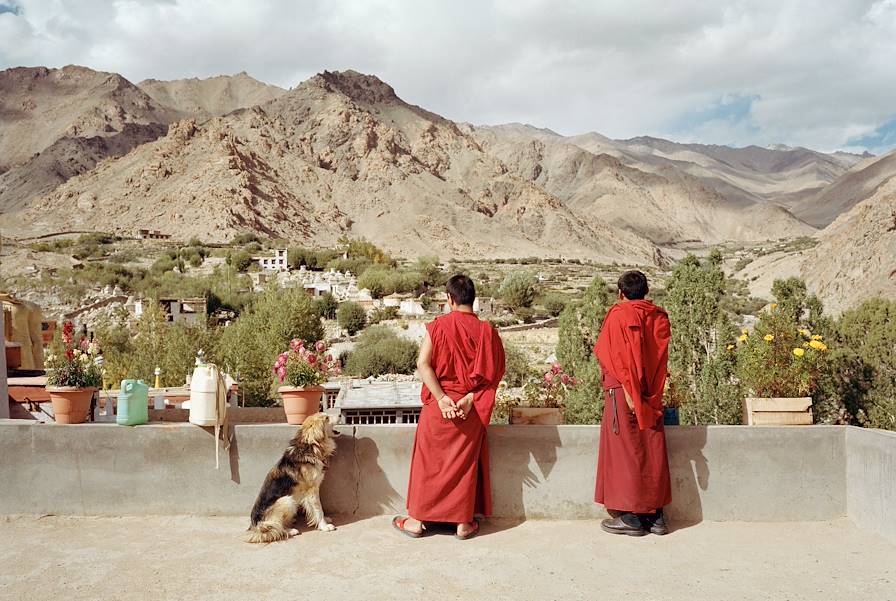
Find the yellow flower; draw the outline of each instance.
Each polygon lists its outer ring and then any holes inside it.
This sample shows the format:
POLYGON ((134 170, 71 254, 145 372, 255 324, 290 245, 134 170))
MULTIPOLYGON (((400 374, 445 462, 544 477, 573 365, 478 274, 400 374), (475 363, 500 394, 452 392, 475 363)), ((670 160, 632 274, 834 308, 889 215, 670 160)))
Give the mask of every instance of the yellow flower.
POLYGON ((771 309, 774 310, 778 307, 778 304, 776 303, 771 303, 770 306, 771 309))
POLYGON ((747 334, 744 334, 738 338, 739 342, 744 343, 748 340, 748 338, 747 334))
POLYGON ((731 344, 727 345, 726 349, 729 351, 733 350, 735 347, 735 345, 734 344, 731 344))
POLYGON ((768 342, 772 342, 774 339, 775 338, 773 334, 767 334, 764 336, 764 340, 768 342))
POLYGON ((793 354, 798 357, 803 357, 806 351, 802 348, 794 348, 793 350, 793 354))
POLYGON ((812 348, 823 352, 827 350, 828 347, 822 342, 818 340, 813 340, 809 342, 809 346, 812 348))
POLYGON ((811 339, 815 341, 819 341, 823 339, 822 335, 815 334, 817 335, 811 335, 811 339))
POLYGON ((800 329, 799 332, 801 335, 807 338, 809 338, 811 334, 809 330, 805 329, 800 329))
POLYGON ((742 335, 747 336, 749 335, 749 333, 748 329, 744 328, 741 331, 742 335))

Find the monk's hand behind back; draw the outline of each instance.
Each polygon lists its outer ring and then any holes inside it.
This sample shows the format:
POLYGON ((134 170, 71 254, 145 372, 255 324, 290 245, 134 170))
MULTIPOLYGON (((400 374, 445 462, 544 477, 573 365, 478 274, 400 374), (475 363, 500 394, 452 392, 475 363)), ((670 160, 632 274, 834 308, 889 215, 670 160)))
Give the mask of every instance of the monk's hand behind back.
POLYGON ((454 401, 447 395, 443 395, 438 401, 439 408, 442 414, 445 419, 453 419, 458 416, 458 408, 454 401))
POLYGON ((465 420, 469 416, 473 403, 474 397, 474 393, 469 393, 465 395, 465 396, 458 400, 456 404, 458 409, 458 416, 465 420))

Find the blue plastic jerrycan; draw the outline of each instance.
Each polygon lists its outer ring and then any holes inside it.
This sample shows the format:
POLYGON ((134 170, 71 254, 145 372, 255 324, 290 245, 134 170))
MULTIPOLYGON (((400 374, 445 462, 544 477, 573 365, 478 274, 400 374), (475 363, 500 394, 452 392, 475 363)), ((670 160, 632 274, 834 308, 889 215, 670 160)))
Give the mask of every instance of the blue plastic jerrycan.
POLYGON ((141 380, 126 379, 121 381, 121 386, 118 398, 118 410, 116 418, 117 425, 135 425, 146 424, 148 421, 148 395, 149 387, 141 380))

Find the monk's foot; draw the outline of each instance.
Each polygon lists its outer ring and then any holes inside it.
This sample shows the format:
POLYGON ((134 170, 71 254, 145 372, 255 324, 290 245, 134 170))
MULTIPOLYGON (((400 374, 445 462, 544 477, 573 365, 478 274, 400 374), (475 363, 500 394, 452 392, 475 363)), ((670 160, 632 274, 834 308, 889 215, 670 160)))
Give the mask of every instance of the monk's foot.
POLYGON ((466 540, 478 534, 480 527, 480 523, 476 520, 469 523, 461 523, 457 525, 456 538, 462 540, 466 540))
POLYGON ((419 534, 423 532, 424 528, 422 522, 411 517, 408 517, 403 526, 404 530, 415 534, 419 534))
POLYGON ((425 535, 425 528, 421 522, 412 518, 409 516, 395 516, 392 521, 392 526, 404 535, 413 538, 419 538, 425 535))
POLYGON ((640 518, 636 515, 631 513, 625 513, 613 518, 604 519, 601 523, 601 528, 606 532, 613 534, 633 536, 643 536, 647 534, 647 530, 643 528, 640 518))
POLYGON ((643 520, 651 533, 657 535, 664 535, 668 533, 668 529, 662 509, 659 509, 658 511, 652 514, 648 514, 644 520, 643 520))

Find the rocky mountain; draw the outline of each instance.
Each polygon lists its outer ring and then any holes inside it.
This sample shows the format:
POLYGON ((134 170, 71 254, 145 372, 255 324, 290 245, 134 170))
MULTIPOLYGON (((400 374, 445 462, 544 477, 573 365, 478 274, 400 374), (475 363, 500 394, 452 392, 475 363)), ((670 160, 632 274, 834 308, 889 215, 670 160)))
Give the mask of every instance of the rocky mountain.
POLYGON ((213 116, 221 116, 236 110, 262 104, 281 96, 286 91, 276 86, 265 84, 251 77, 245 71, 232 76, 220 76, 203 79, 194 78, 168 81, 149 79, 142 81, 136 85, 159 105, 176 112, 181 118, 192 118, 198 121, 203 121, 213 116))
POLYGON ((565 138, 552 132, 516 125, 507 126, 470 128, 471 132, 487 151, 500 159, 513 171, 561 199, 573 211, 591 221, 605 220, 620 228, 635 232, 661 245, 696 243, 712 244, 727 241, 754 241, 811 234, 814 230, 776 205, 756 200, 727 198, 698 178, 668 164, 656 163, 646 167, 619 144, 595 134, 575 139, 565 138))
POLYGON ((824 227, 831 223, 840 215, 848 211, 857 204, 872 195, 879 188, 896 176, 896 151, 882 156, 870 158, 858 163, 829 186, 794 205, 793 210, 809 223, 818 227, 824 227))
POLYGON ((14 68, 0 72, 0 173, 25 162, 63 138, 71 139, 116 136, 122 132, 126 124, 146 125, 170 122, 175 116, 171 111, 158 105, 145 93, 118 74, 101 72, 77 66, 67 66, 60 69, 36 68, 14 68))
POLYGON ((826 308, 835 314, 875 296, 896 297, 896 178, 890 177, 849 210, 838 217, 818 235, 820 242, 809 254, 802 265, 802 275, 806 280, 808 286, 824 300, 826 308))
POLYGON ((240 231, 251 229, 298 242, 329 244, 346 232, 371 239, 400 255, 435 254, 450 256, 553 256, 590 257, 605 260, 652 262, 657 258, 655 246, 640 236, 581 218, 542 188, 515 175, 450 121, 400 100, 389 86, 374 77, 349 72, 320 74, 271 102, 200 123, 188 119, 171 126, 167 135, 72 179, 22 211, 4 216, 2 224, 48 232, 60 227, 133 229, 144 226, 212 241, 227 240, 240 231))

